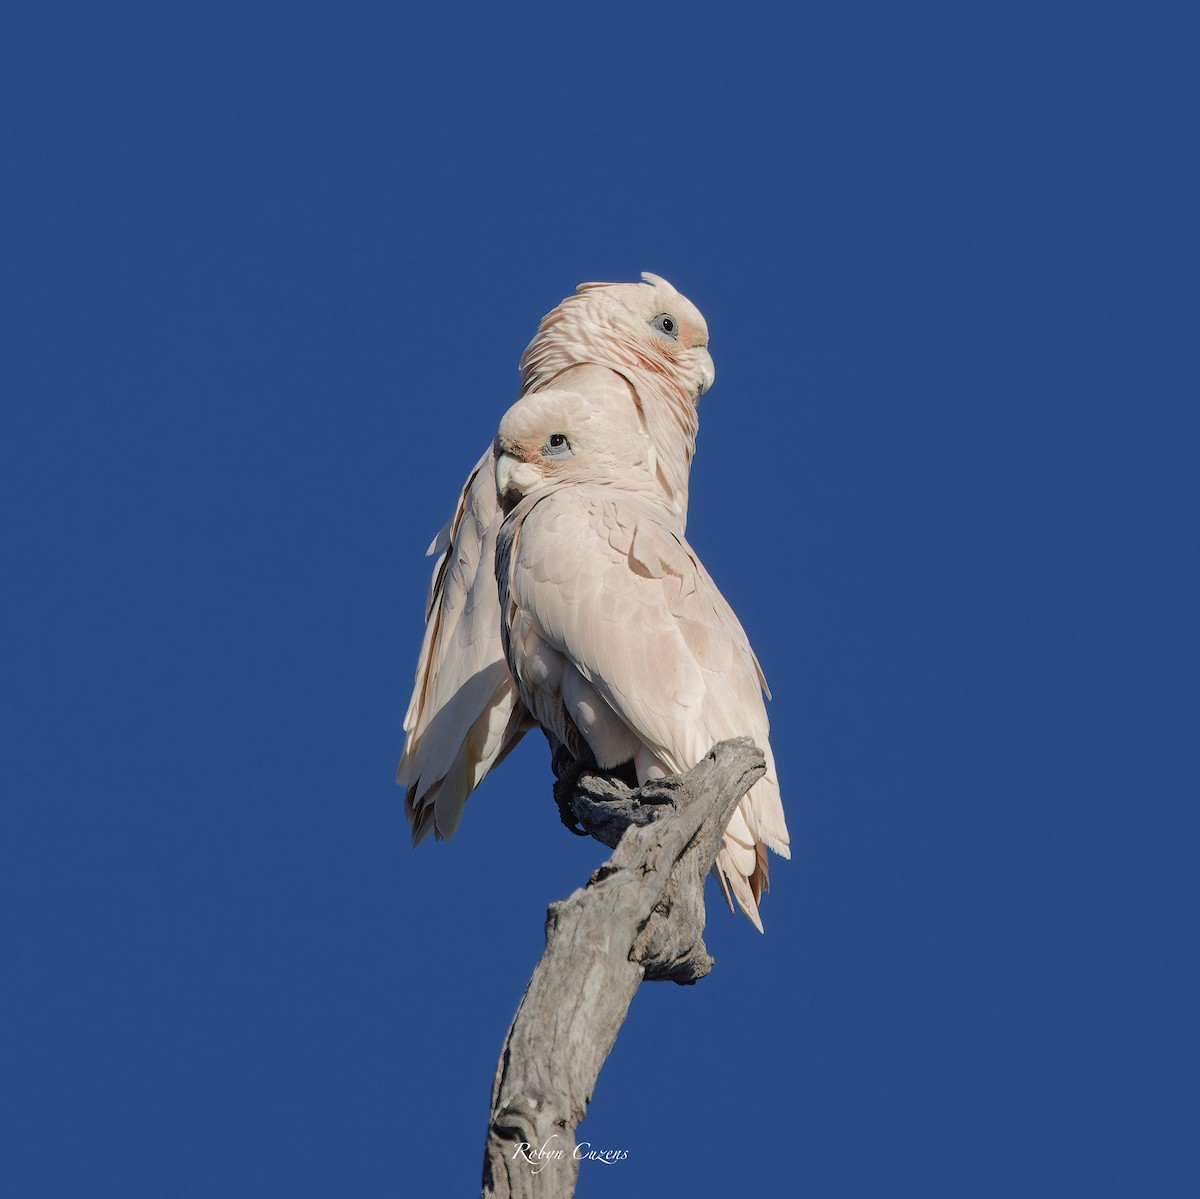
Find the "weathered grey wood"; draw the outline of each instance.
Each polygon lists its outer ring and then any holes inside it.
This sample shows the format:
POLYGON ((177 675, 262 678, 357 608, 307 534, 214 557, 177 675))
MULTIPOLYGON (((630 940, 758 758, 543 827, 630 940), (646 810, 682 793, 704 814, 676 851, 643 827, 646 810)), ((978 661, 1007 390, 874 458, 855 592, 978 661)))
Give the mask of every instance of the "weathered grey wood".
POLYGON ((583 829, 616 851, 591 877, 586 886, 548 909, 545 951, 527 987, 505 1041, 495 1078, 483 1173, 483 1199, 560 1199, 573 1195, 577 1173, 575 1129, 584 1116, 596 1080, 642 978, 693 984, 713 966, 702 939, 705 919, 703 886, 738 800, 765 771, 763 755, 749 738, 740 738, 718 744, 702 762, 684 775, 660 780, 634 791, 596 773, 571 778, 570 806, 583 829))

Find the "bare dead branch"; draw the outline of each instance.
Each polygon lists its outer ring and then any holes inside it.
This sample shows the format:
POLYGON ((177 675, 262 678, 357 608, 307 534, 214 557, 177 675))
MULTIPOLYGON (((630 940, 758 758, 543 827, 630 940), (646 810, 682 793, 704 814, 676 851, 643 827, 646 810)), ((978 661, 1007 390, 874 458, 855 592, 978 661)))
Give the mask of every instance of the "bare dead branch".
POLYGON ((749 738, 720 742, 701 763, 683 775, 659 780, 635 791, 600 773, 563 771, 555 798, 567 804, 584 831, 616 851, 574 895, 548 908, 545 950, 527 987, 505 1041, 495 1077, 483 1172, 483 1199, 565 1199, 573 1194, 578 1170, 574 1133, 586 1110, 601 1067, 611 1048, 642 978, 690 984, 707 974, 713 965, 702 938, 705 920, 703 887, 729 821, 740 799, 765 772, 764 756, 749 738))

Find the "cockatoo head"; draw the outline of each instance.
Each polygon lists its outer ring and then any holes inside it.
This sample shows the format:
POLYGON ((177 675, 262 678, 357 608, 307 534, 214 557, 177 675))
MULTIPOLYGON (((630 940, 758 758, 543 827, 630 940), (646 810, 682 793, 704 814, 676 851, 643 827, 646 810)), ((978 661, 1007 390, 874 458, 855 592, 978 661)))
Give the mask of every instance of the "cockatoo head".
POLYGON ((665 379, 694 403, 714 382, 715 370, 708 348, 707 322, 696 307, 663 278, 643 271, 641 283, 585 283, 542 319, 536 335, 523 354, 520 363, 524 393, 542 387, 563 370, 583 364, 600 364, 628 377, 635 387, 646 377, 665 379))
POLYGON ((595 408, 577 393, 553 388, 523 396, 503 417, 494 444, 496 490, 502 508, 506 513, 525 495, 556 482, 599 481, 616 476, 635 484, 653 485, 655 461, 653 442, 641 429, 634 406, 614 411, 595 408))

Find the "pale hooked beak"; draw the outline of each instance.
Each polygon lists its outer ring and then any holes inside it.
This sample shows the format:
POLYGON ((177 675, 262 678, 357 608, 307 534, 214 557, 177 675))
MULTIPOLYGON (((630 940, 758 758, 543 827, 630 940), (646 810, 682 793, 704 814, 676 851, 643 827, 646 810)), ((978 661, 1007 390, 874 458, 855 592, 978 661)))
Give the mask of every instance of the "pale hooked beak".
POLYGON ((695 352, 701 356, 700 367, 700 379, 698 395, 702 395, 711 388, 715 380, 715 367, 711 356, 705 347, 695 347, 695 352))
POLYGON ((495 457, 494 475, 497 496, 502 502, 510 487, 512 471, 519 464, 519 460, 510 454, 497 451, 495 457))

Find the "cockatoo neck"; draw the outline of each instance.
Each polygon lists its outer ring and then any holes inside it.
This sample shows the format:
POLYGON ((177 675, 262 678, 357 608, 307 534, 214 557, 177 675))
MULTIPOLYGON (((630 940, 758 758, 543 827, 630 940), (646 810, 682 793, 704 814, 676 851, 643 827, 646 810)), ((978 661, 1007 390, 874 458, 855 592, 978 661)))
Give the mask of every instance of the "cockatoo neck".
POLYGON ((569 362, 556 371, 531 375, 521 396, 552 388, 576 390, 601 402, 632 403, 636 409, 643 431, 653 443, 658 484, 666 494, 681 526, 686 521, 689 469, 694 452, 698 428, 698 414, 694 403, 682 387, 666 376, 630 366, 596 362, 569 362))
POLYGON ((520 524, 533 507, 561 493, 568 493, 582 488, 601 501, 608 497, 620 496, 623 503, 634 502, 664 521, 668 528, 676 523, 674 509, 655 479, 646 471, 621 471, 618 486, 614 486, 614 464, 607 463, 579 469, 569 477, 545 479, 531 485, 522 494, 511 490, 500 503, 505 523, 520 524))

